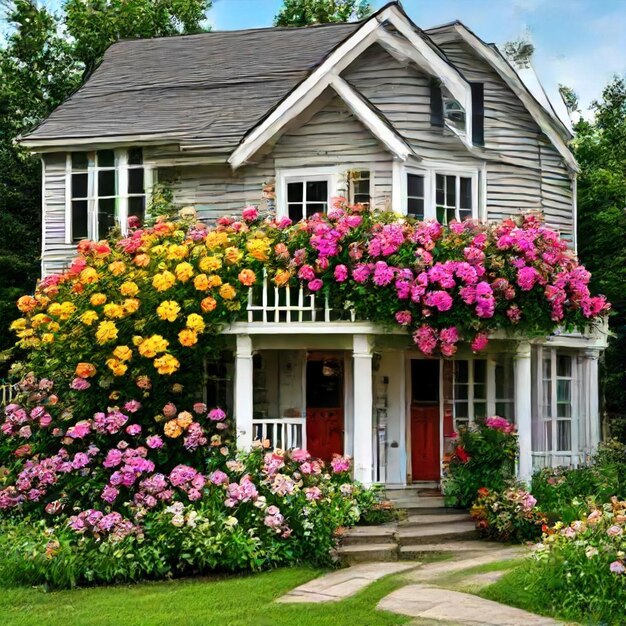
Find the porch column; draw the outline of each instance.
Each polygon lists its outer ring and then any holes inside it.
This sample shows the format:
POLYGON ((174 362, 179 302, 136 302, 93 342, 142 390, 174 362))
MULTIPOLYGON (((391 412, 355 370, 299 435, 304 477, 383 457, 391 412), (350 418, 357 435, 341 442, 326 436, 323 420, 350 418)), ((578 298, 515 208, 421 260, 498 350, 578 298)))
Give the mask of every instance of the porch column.
POLYGON ((234 404, 237 444, 238 449, 251 449, 253 433, 253 376, 252 341, 250 335, 238 335, 236 337, 236 351, 234 385, 234 404))
POLYGON ((359 481, 366 485, 371 485, 373 480, 373 396, 372 373, 372 350, 369 337, 365 335, 353 335, 353 405, 354 409, 353 432, 353 448, 354 474, 355 480, 359 481))
POLYGON ((585 426, 585 433, 588 433, 588 438, 585 445, 589 452, 595 451, 601 439, 601 435, 599 405, 599 391, 598 366, 599 350, 589 349, 583 352, 585 402, 587 423, 585 426))
POLYGON ((519 458, 518 477, 521 481, 529 483, 532 476, 532 427, 531 416, 532 412, 531 371, 531 347, 529 342, 523 341, 518 344, 514 360, 515 414, 519 438, 519 458))

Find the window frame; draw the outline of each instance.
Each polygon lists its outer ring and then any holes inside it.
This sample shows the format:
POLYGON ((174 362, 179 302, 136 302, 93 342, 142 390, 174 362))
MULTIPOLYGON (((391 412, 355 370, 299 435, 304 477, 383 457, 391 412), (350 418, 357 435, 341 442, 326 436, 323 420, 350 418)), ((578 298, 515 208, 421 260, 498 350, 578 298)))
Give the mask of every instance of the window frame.
POLYGON ((356 199, 356 195, 364 195, 364 194, 356 192, 354 184, 367 180, 369 184, 369 194, 368 196, 369 200, 365 203, 359 203, 364 205, 367 204, 371 209, 373 204, 372 200, 373 184, 373 173, 371 169, 358 168, 356 169, 350 170, 349 175, 348 187, 349 191, 348 197, 351 204, 357 204, 356 199), (367 178, 361 175, 367 172, 367 178))
POLYGON ((276 169, 276 216, 279 220, 284 217, 289 217, 289 211, 287 189, 288 183, 301 183, 321 181, 327 181, 327 209, 332 208, 331 198, 340 195, 339 190, 340 174, 336 167, 319 167, 315 168, 276 169))
MULTIPOLYGON (((463 402, 467 402, 467 426, 474 425, 476 416, 475 403, 485 404, 485 417, 489 416, 490 396, 490 366, 491 360, 486 357, 470 357, 464 358, 454 359, 453 364, 452 391, 453 423, 454 430, 458 432, 457 413, 457 404, 463 402), (479 383, 485 385, 485 394, 484 398, 475 398, 475 362, 480 361, 485 363, 485 376, 484 383, 479 383), (457 383, 456 378, 456 373, 457 363, 462 362, 467 362, 468 370, 467 382, 463 383, 457 383), (467 398, 457 398, 456 393, 457 384, 461 384, 467 387, 467 398)), ((462 422, 465 423, 465 417, 462 422)))
POLYGON ((152 166, 146 164, 145 154, 142 154, 142 164, 129 164, 128 159, 129 151, 136 148, 143 150, 143 146, 113 147, 100 146, 96 149, 84 150, 73 150, 66 153, 65 190, 65 244, 76 244, 79 240, 74 240, 72 229, 74 200, 87 200, 87 239, 96 240, 106 235, 99 232, 98 215, 98 201, 104 199, 115 199, 115 220, 124 236, 128 233, 129 198, 136 197, 144 197, 144 219, 147 215, 153 180, 153 171, 152 166), (115 195, 99 196, 99 173, 106 171, 115 171, 115 195), (143 169, 143 184, 144 190, 143 194, 129 193, 128 189, 129 179, 129 172, 133 169, 143 169), (79 173, 87 173, 87 197, 74 197, 72 175, 79 173), (102 166, 98 164, 97 153, 106 150, 113 150, 114 160, 113 165, 102 166), (87 158, 87 169, 73 169, 71 156, 75 153, 85 153, 87 158))

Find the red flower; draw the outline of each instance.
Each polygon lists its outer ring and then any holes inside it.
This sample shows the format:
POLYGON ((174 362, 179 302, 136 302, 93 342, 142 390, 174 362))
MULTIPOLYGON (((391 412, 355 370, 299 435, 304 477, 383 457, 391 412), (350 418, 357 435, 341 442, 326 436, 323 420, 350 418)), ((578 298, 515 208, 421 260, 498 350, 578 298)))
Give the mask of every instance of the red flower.
POLYGON ((456 457, 463 463, 467 463, 470 459, 471 458, 470 456, 462 446, 457 446, 455 450, 456 457))
POLYGON ((477 491, 479 497, 485 497, 489 495, 489 491, 486 487, 482 487, 478 489, 478 493, 477 491))

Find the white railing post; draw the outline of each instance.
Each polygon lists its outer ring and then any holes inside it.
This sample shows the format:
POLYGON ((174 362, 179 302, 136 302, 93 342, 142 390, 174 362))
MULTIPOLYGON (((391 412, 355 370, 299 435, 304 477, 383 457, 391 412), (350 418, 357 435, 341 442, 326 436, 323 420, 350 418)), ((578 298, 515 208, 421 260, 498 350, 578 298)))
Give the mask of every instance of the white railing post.
POLYGON ((514 390, 515 416, 517 424, 519 440, 519 457, 518 476, 521 481, 529 483, 532 476, 532 431, 531 358, 531 347, 529 342, 523 341, 518 344, 514 360, 514 390))
POLYGON ((587 423, 585 430, 588 434, 588 439, 585 443, 585 447, 592 453, 597 447, 601 439, 599 403, 598 366, 599 350, 589 349, 583 352, 583 373, 584 379, 583 384, 583 388, 585 396, 586 415, 587 423))
POLYGON ((355 480, 359 481, 365 485, 371 485, 373 481, 373 395, 372 372, 372 350, 370 339, 367 335, 353 335, 353 365, 354 399, 353 442, 354 472, 355 480))
POLYGON ((237 439, 237 447, 241 449, 250 449, 253 439, 253 366, 252 341, 249 335, 236 335, 236 353, 234 389, 234 402, 237 439))

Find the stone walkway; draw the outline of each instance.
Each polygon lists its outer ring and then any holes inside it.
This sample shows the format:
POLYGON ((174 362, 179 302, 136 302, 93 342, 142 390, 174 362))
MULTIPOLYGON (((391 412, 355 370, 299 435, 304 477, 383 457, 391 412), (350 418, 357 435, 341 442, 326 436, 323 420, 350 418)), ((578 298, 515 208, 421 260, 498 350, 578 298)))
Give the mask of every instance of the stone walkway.
POLYGON ((303 603, 336 602, 356 594, 375 581, 388 575, 402 573, 402 578, 407 584, 383 598, 376 608, 419 619, 420 624, 434 624, 456 626, 557 626, 563 623, 466 593, 436 586, 438 580, 444 585, 446 579, 461 576, 459 581, 455 580, 455 586, 472 590, 496 581, 502 572, 473 573, 463 577, 461 573, 465 570, 490 563, 514 558, 523 553, 524 548, 476 541, 464 541, 463 550, 455 551, 455 557, 448 560, 423 564, 416 561, 406 562, 363 563, 332 572, 298 587, 277 600, 282 603, 303 603))

